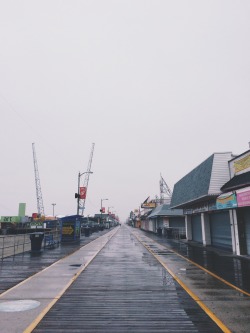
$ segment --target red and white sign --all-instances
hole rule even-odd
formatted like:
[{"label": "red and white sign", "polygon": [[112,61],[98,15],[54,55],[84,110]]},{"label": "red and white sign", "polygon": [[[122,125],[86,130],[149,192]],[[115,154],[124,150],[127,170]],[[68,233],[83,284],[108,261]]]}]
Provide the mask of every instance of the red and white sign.
[{"label": "red and white sign", "polygon": [[80,194],[80,199],[86,199],[86,189],[87,191],[86,187],[81,187],[79,188],[80,192],[79,190]]}]

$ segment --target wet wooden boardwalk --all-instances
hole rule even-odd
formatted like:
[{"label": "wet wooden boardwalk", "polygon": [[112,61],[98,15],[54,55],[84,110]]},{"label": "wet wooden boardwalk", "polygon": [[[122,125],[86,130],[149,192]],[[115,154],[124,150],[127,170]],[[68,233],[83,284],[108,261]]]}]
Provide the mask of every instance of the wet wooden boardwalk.
[{"label": "wet wooden boardwalk", "polygon": [[142,333],[150,332],[185,333],[214,333],[221,332],[220,328],[215,324],[157,260],[136,238],[126,227],[122,226],[114,236],[44,317],[33,331],[37,333],[69,333],[86,332],[121,333],[125,332]]}]

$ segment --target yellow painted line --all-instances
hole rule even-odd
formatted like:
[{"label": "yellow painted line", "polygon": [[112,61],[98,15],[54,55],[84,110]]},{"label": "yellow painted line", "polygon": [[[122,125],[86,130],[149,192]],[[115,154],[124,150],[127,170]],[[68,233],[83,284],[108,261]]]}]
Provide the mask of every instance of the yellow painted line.
[{"label": "yellow painted line", "polygon": [[207,307],[199,298],[199,297],[188,288],[185,283],[182,282],[168,267],[159,257],[158,255],[154,254],[154,252],[146,245],[140,239],[137,235],[134,234],[138,241],[155,257],[160,263],[169,273],[178,283],[192,298],[203,310],[220,328],[224,333],[232,333],[226,325]]},{"label": "yellow painted line", "polygon": [[[166,248],[182,258],[196,266],[204,271],[210,275],[214,277],[230,287],[236,290],[245,295],[250,297],[250,293],[247,292],[234,285],[227,281],[222,278],[214,273],[208,270],[202,266],[198,264],[190,259],[180,254],[171,248],[166,246],[163,246]],[[154,241],[158,244],[162,246],[163,245],[157,242],[158,241]]]},{"label": "yellow painted line", "polygon": [[62,290],[43,310],[36,318],[23,332],[24,333],[31,333],[36,327],[40,322],[53,306],[63,295],[66,291],[79,276],[87,267],[94,259],[105,246],[117,232],[119,228],[109,237],[108,237],[107,241],[102,246],[96,254],[80,269]]}]

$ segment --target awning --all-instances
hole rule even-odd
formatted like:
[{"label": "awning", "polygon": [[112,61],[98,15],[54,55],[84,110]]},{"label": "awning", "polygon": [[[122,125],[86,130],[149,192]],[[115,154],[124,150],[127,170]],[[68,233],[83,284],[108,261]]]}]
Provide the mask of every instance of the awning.
[{"label": "awning", "polygon": [[250,185],[250,171],[239,175],[237,175],[232,178],[226,183],[221,187],[221,191],[229,191],[236,190],[240,188],[245,187]]}]

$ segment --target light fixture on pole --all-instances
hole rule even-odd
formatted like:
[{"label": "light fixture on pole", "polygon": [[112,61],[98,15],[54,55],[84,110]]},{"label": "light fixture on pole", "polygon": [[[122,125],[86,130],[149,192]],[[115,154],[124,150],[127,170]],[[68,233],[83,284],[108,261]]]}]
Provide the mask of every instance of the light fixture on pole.
[{"label": "light fixture on pole", "polygon": [[79,190],[80,192],[80,179],[82,175],[89,173],[89,174],[93,174],[93,172],[89,171],[81,173],[79,171],[78,176],[78,191],[79,192],[75,193],[75,198],[77,198],[77,215],[79,215],[79,207],[80,195]]},{"label": "light fixture on pole", "polygon": [[54,207],[56,204],[57,203],[52,203],[53,209],[53,218],[55,216],[54,213]]},{"label": "light fixture on pole", "polygon": [[104,199],[101,199],[101,210],[100,208],[101,215],[101,219],[100,223],[102,223],[102,215],[103,211],[102,202],[109,199],[106,199],[108,198]]},{"label": "light fixture on pole", "polygon": [[109,208],[110,209],[110,208],[114,208],[115,207],[111,206],[109,207],[108,206],[108,215],[110,212]]}]

